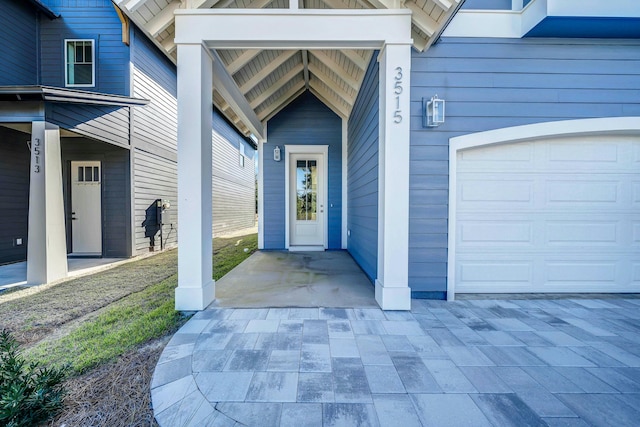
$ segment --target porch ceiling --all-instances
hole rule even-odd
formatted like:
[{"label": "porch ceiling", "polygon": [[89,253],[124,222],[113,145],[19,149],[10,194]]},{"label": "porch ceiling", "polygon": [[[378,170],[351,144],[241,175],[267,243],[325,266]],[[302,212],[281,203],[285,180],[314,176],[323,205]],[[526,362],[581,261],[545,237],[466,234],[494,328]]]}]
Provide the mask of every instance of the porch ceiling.
[{"label": "porch ceiling", "polygon": [[[371,50],[270,50],[248,49],[218,49],[217,52],[229,74],[259,119],[264,122],[272,117],[306,90],[310,91],[338,115],[347,118],[350,114],[372,54]],[[289,0],[113,0],[121,10],[150,36],[169,58],[176,62],[177,50],[174,41],[175,36],[174,13],[176,9],[236,8],[249,9],[267,8],[289,9]],[[412,35],[414,48],[419,51],[427,49],[438,37],[463,0],[299,0],[299,9],[371,9],[404,8],[412,11]],[[234,105],[232,100],[227,99],[214,88],[212,96],[214,104],[246,136],[252,132],[242,114]]]}]

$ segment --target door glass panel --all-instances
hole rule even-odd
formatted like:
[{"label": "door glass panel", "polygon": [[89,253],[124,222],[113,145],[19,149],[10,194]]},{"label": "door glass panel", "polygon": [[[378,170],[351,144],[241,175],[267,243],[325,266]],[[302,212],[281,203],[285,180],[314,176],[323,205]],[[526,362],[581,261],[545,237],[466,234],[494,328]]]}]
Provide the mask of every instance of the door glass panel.
[{"label": "door glass panel", "polygon": [[296,163],[296,192],[297,198],[296,205],[296,219],[299,221],[315,221],[317,216],[317,162],[313,160],[298,160]]},{"label": "door glass panel", "polygon": [[93,180],[94,182],[98,182],[100,181],[99,176],[99,167],[93,167]]},{"label": "door glass panel", "polygon": [[88,181],[92,181],[93,174],[92,171],[92,167],[88,166],[86,167],[85,168],[85,180]]},{"label": "door glass panel", "polygon": [[84,167],[80,166],[79,168],[78,166],[78,177],[77,181],[79,182],[83,182],[84,180]]}]

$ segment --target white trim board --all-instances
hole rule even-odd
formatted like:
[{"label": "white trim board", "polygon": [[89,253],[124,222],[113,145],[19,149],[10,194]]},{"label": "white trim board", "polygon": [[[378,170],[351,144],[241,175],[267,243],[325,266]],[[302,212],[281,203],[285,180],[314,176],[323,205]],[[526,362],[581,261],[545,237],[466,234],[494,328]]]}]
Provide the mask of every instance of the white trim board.
[{"label": "white trim board", "polygon": [[[320,154],[324,156],[323,169],[322,173],[324,174],[323,181],[323,188],[325,200],[325,206],[328,199],[328,165],[329,161],[328,156],[328,145],[291,145],[285,144],[283,147],[285,154],[284,158],[285,164],[285,249],[290,250],[290,197],[289,193],[290,189],[290,154]],[[324,249],[328,249],[328,209],[325,209],[324,222]]]},{"label": "white trim board", "polygon": [[620,18],[640,18],[640,10],[636,0],[610,0],[605,2],[601,0],[533,0],[520,10],[482,10],[462,9],[457,13],[443,33],[443,37],[476,37],[499,38],[521,38],[548,16],[559,17],[597,17]]},{"label": "white trim board", "polygon": [[449,201],[448,224],[448,254],[447,277],[447,300],[451,301],[455,299],[455,285],[456,281],[455,272],[457,207],[457,157],[458,151],[477,147],[524,142],[534,140],[572,136],[605,134],[610,135],[640,135],[640,117],[615,117],[613,118],[602,118],[573,120],[549,122],[505,128],[482,132],[451,138],[449,142]]}]

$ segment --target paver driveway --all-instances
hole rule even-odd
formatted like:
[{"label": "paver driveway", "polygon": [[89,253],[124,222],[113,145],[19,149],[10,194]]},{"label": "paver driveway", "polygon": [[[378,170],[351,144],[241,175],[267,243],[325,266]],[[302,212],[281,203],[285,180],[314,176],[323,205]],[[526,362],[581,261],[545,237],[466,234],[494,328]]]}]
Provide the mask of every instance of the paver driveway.
[{"label": "paver driveway", "polygon": [[640,298],[578,299],[543,300],[464,300],[455,302],[412,300],[412,312],[384,312],[378,309],[283,308],[271,309],[224,309],[212,307],[195,315],[170,341],[159,360],[151,386],[155,417],[161,426],[464,426],[640,426]]}]

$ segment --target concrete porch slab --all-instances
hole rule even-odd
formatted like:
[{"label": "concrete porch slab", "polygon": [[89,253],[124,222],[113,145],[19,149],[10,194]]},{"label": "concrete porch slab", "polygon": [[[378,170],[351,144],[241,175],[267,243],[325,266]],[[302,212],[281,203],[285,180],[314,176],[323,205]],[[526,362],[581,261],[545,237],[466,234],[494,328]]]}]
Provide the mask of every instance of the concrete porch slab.
[{"label": "concrete porch slab", "polygon": [[216,283],[216,300],[213,306],[238,308],[285,307],[362,307],[378,307],[374,297],[374,286],[346,251],[305,252],[257,251]]}]

